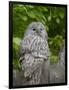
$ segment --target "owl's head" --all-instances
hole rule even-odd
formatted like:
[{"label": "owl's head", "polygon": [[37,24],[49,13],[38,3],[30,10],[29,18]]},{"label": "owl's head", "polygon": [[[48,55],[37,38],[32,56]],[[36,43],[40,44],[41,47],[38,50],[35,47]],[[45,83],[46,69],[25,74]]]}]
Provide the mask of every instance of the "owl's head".
[{"label": "owl's head", "polygon": [[47,38],[47,33],[46,33],[44,25],[40,22],[32,22],[28,27],[26,32],[25,35],[26,37],[26,35],[35,34],[39,35],[39,36]]}]

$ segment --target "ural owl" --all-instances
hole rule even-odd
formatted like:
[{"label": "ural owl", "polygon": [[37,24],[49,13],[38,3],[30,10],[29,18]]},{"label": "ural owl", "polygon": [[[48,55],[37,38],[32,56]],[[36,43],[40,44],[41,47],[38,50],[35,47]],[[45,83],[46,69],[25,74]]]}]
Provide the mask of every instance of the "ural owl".
[{"label": "ural owl", "polygon": [[24,37],[22,41],[21,40],[20,49],[20,60],[19,58],[21,65],[22,69],[24,73],[24,76],[27,81],[28,78],[28,85],[31,84],[29,85],[35,84],[39,84],[40,82],[40,78],[42,71],[42,66],[45,60],[46,62],[48,59],[49,51],[47,39],[47,31],[46,33],[45,28],[43,24],[39,22],[32,22],[28,27],[24,35]]}]

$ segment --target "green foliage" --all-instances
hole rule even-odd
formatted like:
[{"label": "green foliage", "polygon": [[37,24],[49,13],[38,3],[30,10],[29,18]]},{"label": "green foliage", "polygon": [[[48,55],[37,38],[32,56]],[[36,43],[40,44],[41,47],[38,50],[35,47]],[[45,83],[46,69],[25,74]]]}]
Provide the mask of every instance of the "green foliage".
[{"label": "green foliage", "polygon": [[20,46],[21,38],[20,40],[17,36],[16,39],[14,36],[13,41],[13,67],[16,69],[20,70],[21,67],[20,66],[18,58],[19,54],[18,56],[19,52],[18,54],[19,50],[19,44]]},{"label": "green foliage", "polygon": [[50,55],[49,59],[51,64],[54,64],[58,62],[58,56],[56,55]]},{"label": "green foliage", "polygon": [[57,55],[59,52],[60,47],[61,47],[64,40],[63,39],[61,35],[57,35],[53,38],[49,38],[49,44],[50,50],[51,50],[53,54]]},{"label": "green foliage", "polygon": [[14,4],[13,7],[13,65],[17,67],[19,67],[18,57],[19,57],[18,55],[20,42],[23,37],[25,31],[28,25],[29,24],[34,21],[38,21],[43,23],[45,26],[46,30],[48,34],[48,39],[50,50],[52,54],[51,53],[50,59],[53,63],[57,61],[58,60],[57,56],[58,58],[58,53],[61,46],[64,40],[65,36],[64,37],[65,33],[64,35],[65,31],[65,18],[64,20],[65,16],[65,8],[61,7],[47,6],[39,6],[35,5],[37,6],[30,5]]}]

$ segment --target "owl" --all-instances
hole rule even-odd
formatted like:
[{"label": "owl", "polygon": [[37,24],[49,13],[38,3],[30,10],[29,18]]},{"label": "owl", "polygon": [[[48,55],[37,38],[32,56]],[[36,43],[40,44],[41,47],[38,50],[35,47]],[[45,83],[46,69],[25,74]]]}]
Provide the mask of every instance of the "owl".
[{"label": "owl", "polygon": [[49,53],[48,40],[47,42],[48,36],[44,26],[41,22],[32,22],[27,28],[26,32],[24,33],[24,37],[20,44],[20,57],[19,59],[20,63],[23,73],[25,80],[26,83],[23,83],[27,85],[27,84],[30,85],[38,84],[40,83],[40,79],[42,71],[42,69],[44,61],[47,61],[48,59]]}]

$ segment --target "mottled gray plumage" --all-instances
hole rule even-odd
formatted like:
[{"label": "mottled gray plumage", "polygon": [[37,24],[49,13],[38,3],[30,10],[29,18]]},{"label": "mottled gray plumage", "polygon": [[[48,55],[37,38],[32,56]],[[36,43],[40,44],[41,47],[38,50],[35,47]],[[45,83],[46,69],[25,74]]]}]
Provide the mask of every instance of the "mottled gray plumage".
[{"label": "mottled gray plumage", "polygon": [[48,59],[49,51],[47,40],[47,33],[46,32],[43,24],[39,22],[32,22],[28,27],[24,36],[23,40],[21,41],[20,50],[20,60],[23,72],[24,72],[24,77],[29,79],[29,83],[27,84],[39,84],[40,80],[40,78],[42,71],[42,67],[44,60],[47,60]]}]

